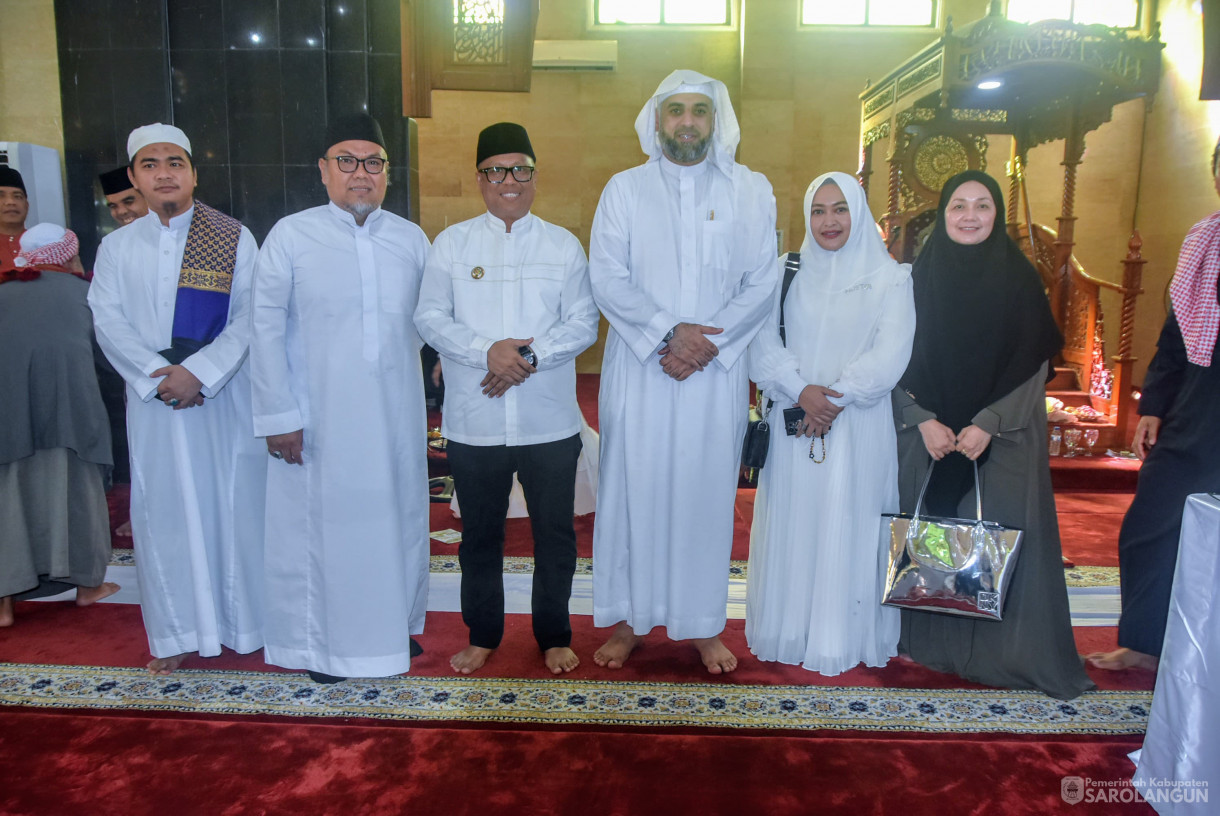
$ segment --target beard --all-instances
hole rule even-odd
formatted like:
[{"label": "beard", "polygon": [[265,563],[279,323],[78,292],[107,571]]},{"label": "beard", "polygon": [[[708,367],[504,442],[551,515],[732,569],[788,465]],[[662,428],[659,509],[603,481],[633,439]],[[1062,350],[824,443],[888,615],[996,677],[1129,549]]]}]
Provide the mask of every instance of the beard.
[{"label": "beard", "polygon": [[355,202],[342,204],[342,208],[350,213],[357,218],[362,218],[366,217],[380,206],[380,202],[376,203],[366,200],[361,200]]},{"label": "beard", "polygon": [[664,154],[673,161],[684,164],[691,164],[702,160],[707,154],[711,144],[712,134],[691,142],[681,142],[674,136],[662,132],[661,139]]}]

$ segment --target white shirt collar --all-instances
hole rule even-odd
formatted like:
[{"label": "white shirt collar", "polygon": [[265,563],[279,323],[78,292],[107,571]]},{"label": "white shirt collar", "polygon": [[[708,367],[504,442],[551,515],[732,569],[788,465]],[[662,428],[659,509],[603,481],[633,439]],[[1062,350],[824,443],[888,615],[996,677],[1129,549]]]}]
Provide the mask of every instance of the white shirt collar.
[{"label": "white shirt collar", "polygon": [[680,178],[686,176],[691,176],[698,177],[707,172],[712,163],[709,155],[704,160],[694,165],[681,165],[674,162],[665,156],[661,156],[660,162],[663,172],[673,177]]},{"label": "white shirt collar", "polygon": [[[536,219],[531,212],[527,212],[527,214],[513,223],[511,234],[528,233],[532,227],[533,223]],[[485,212],[483,217],[488,228],[497,233],[506,233],[507,229],[504,221],[496,216],[489,212]]]}]

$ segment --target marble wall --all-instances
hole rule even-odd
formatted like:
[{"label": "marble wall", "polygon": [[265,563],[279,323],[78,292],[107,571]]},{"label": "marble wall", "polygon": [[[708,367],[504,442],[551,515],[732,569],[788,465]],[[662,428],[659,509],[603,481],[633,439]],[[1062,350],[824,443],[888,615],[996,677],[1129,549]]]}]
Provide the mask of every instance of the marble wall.
[{"label": "marble wall", "polygon": [[95,205],[95,175],[126,162],[126,138],[132,127],[156,121],[177,124],[190,137],[199,180],[198,198],[242,220],[260,241],[279,217],[326,201],[317,168],[327,117],[368,110],[381,121],[389,146],[392,173],[385,208],[410,217],[419,217],[411,201],[413,152],[409,148],[409,121],[402,117],[398,0],[55,0],[70,221],[82,240],[82,258],[88,265],[108,221]]}]

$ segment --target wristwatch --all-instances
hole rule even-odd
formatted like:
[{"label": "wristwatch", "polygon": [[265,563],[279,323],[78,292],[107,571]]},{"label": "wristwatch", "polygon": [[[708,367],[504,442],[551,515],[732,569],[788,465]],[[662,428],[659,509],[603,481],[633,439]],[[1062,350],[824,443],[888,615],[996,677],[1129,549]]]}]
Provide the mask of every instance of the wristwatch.
[{"label": "wristwatch", "polygon": [[525,361],[532,366],[537,366],[537,356],[533,349],[528,345],[518,347],[518,352]]},{"label": "wristwatch", "polygon": [[677,326],[676,324],[674,327],[669,330],[663,338],[663,344],[667,344],[674,338]]}]

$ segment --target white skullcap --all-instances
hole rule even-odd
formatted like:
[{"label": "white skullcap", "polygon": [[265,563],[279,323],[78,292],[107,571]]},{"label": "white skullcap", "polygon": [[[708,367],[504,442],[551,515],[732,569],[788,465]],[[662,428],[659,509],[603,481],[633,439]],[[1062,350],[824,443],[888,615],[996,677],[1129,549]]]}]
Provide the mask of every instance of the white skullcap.
[{"label": "white skullcap", "polygon": [[659,94],[657,99],[658,104],[662,103],[670,97],[679,94],[684,94],[691,93],[704,95],[710,99],[714,99],[715,91],[710,83],[699,83],[697,84],[684,82],[676,88]]},{"label": "white skullcap", "polygon": [[129,136],[127,146],[129,161],[133,161],[139,150],[148,145],[158,143],[169,143],[183,148],[188,154],[192,153],[190,142],[184,132],[175,126],[158,123],[138,127],[133,130]]},{"label": "white skullcap", "polygon": [[22,253],[30,253],[47,245],[60,241],[67,232],[65,227],[49,222],[43,222],[27,229],[20,238],[20,246]]}]

